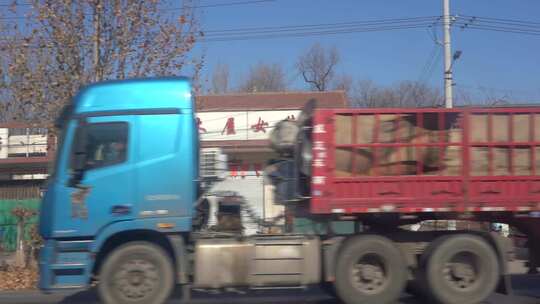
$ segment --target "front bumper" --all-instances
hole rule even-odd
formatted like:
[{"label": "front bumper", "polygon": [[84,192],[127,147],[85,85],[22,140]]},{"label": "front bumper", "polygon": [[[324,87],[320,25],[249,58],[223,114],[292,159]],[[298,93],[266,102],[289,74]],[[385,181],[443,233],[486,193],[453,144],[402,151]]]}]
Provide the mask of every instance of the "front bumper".
[{"label": "front bumper", "polygon": [[46,240],[44,246],[40,251],[39,264],[40,275],[39,282],[39,288],[45,292],[54,292],[55,290],[76,289],[83,289],[89,287],[94,259],[90,251],[91,240],[62,241],[52,240]]}]

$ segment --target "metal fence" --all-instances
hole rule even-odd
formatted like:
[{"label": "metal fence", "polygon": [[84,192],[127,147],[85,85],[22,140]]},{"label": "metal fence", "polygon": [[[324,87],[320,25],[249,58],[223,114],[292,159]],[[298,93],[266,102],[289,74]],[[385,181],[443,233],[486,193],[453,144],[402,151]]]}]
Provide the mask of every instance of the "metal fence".
[{"label": "metal fence", "polygon": [[[38,210],[40,201],[37,199],[29,199],[25,200],[0,200],[0,250],[9,251],[13,251],[16,249],[17,231],[17,219],[12,214],[12,210],[18,207],[29,208],[27,209]],[[30,231],[33,225],[37,224],[38,217],[36,215],[28,220],[25,226],[25,232],[24,239],[30,239]]]}]

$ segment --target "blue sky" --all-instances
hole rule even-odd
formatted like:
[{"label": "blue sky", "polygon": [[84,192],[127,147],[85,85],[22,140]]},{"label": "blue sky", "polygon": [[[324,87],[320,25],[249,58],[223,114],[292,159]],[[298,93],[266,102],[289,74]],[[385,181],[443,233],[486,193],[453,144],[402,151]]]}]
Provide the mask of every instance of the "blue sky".
[{"label": "blue sky", "polygon": [[[204,75],[209,78],[214,67],[219,63],[228,64],[231,70],[233,85],[237,84],[247,72],[250,66],[260,61],[283,64],[293,89],[305,89],[301,79],[295,76],[294,65],[299,54],[316,42],[328,47],[333,46],[337,47],[342,57],[337,72],[349,74],[356,79],[370,79],[381,85],[391,85],[403,80],[417,80],[434,47],[434,42],[425,28],[383,32],[342,34],[325,36],[242,41],[210,42],[199,45],[196,52],[204,52],[206,56]],[[540,36],[535,36],[476,30],[462,30],[455,27],[452,31],[453,50],[461,50],[463,54],[460,60],[455,63],[455,80],[457,87],[470,92],[476,98],[488,92],[499,95],[508,95],[518,102],[540,102]],[[437,16],[442,14],[442,0],[277,0],[273,2],[205,9],[202,20],[203,29],[210,30],[253,27],[314,24],[423,16]],[[451,0],[451,14],[522,20],[540,22],[540,0]],[[427,81],[433,86],[442,87],[442,56]],[[220,3],[220,1],[209,0],[202,3]]]}]

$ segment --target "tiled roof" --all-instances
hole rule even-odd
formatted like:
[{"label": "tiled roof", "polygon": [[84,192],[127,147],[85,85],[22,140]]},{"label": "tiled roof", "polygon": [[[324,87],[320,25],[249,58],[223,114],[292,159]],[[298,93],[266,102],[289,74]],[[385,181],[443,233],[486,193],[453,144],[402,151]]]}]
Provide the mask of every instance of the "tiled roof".
[{"label": "tiled roof", "polygon": [[314,99],[317,101],[317,107],[330,108],[340,108],[347,107],[347,100],[344,91],[329,91],[325,92],[271,92],[249,93],[240,93],[217,95],[202,95],[196,97],[197,111],[226,111],[249,110],[274,110],[301,109],[309,100]]}]

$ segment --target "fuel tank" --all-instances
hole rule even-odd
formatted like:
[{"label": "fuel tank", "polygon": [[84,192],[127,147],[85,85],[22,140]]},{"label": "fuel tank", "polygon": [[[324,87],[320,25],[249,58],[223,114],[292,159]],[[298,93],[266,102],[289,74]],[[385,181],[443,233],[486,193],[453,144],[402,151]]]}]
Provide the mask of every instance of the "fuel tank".
[{"label": "fuel tank", "polygon": [[320,240],[316,237],[281,235],[279,236],[253,236],[242,240],[231,238],[217,238],[201,239],[196,242],[195,261],[195,280],[194,287],[205,288],[237,287],[244,286],[248,287],[301,286],[318,283],[321,275]]}]

